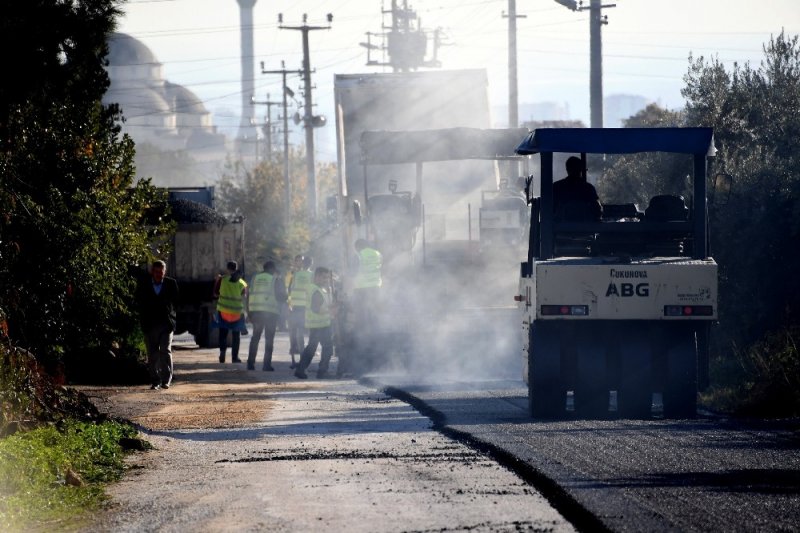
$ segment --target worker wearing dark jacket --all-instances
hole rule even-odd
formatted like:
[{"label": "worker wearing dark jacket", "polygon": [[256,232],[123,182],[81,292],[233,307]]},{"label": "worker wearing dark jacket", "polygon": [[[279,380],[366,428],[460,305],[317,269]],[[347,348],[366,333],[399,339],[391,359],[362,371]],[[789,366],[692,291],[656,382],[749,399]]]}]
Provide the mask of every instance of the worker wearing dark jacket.
[{"label": "worker wearing dark jacket", "polygon": [[268,261],[263,264],[263,272],[257,274],[253,277],[249,286],[248,297],[248,315],[254,329],[250,344],[247,365],[248,370],[254,370],[258,346],[263,331],[265,340],[263,370],[268,371],[274,370],[271,364],[272,359],[275,334],[282,304],[287,301],[287,291],[283,277],[278,274],[273,261]]},{"label": "worker wearing dark jacket", "polygon": [[580,220],[599,221],[602,215],[602,209],[595,187],[586,181],[583,162],[579,157],[572,156],[567,159],[566,163],[567,177],[553,183],[553,189],[554,215],[557,220],[580,221]]},{"label": "worker wearing dark jacket", "polygon": [[144,335],[148,359],[148,368],[150,375],[152,389],[169,388],[172,382],[173,372],[172,349],[173,336],[176,329],[176,311],[178,295],[178,285],[174,278],[166,277],[166,264],[162,261],[156,261],[151,264],[150,274],[139,283],[136,293],[142,331]]}]

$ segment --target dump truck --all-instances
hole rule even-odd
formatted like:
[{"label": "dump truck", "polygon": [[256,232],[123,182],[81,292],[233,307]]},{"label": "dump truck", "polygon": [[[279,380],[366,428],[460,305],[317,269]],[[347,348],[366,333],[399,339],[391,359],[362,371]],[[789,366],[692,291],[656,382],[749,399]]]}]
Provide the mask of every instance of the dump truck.
[{"label": "dump truck", "polygon": [[[530,197],[530,227],[527,259],[521,264],[517,302],[522,315],[524,379],[528,385],[530,413],[537,418],[558,418],[563,416],[646,418],[657,415],[668,417],[695,417],[699,378],[707,373],[709,328],[718,317],[717,264],[710,255],[707,215],[707,161],[715,152],[712,128],[625,128],[617,129],[555,128],[533,130],[516,148],[518,155],[539,155],[539,196]],[[585,163],[588,154],[637,154],[649,152],[684,154],[691,172],[688,202],[683,191],[662,191],[641,208],[635,203],[603,205],[603,219],[557,217],[554,208],[554,160],[567,154],[579,155]]]},{"label": "dump truck", "polygon": [[240,218],[228,219],[214,209],[214,187],[168,188],[168,197],[173,219],[177,224],[176,232],[171,240],[170,253],[166,259],[168,275],[176,279],[179,286],[179,299],[177,313],[177,334],[188,332],[193,335],[196,343],[202,347],[212,347],[218,345],[218,330],[212,326],[217,302],[212,297],[214,283],[217,275],[223,272],[228,261],[234,260],[238,262],[240,270],[245,274],[244,239],[244,220]]}]

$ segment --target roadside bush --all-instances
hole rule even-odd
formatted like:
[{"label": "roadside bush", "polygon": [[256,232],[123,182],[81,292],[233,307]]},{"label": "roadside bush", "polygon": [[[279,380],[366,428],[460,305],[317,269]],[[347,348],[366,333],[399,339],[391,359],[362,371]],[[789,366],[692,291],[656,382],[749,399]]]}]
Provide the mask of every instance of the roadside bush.
[{"label": "roadside bush", "polygon": [[30,352],[0,341],[0,436],[39,426],[44,423],[60,421],[69,418],[73,418],[88,421],[101,419],[101,415],[87,397],[78,391],[56,384],[48,375]]},{"label": "roadside bush", "polygon": [[711,409],[740,416],[761,417],[800,417],[800,351],[798,347],[800,340],[800,325],[791,325],[766,335],[763,340],[754,344],[746,349],[735,350],[735,357],[717,361],[712,367],[714,386],[702,396],[702,401]]}]

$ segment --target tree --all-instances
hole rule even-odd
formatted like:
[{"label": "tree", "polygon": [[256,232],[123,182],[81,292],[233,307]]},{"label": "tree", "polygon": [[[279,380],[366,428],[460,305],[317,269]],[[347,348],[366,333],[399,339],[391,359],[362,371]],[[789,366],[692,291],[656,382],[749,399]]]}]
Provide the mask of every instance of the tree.
[{"label": "tree", "polygon": [[109,83],[104,67],[108,37],[119,13],[114,0],[34,0],[27,2],[13,2],[6,6],[0,33],[4,49],[11,50],[9,72],[28,73],[0,86],[0,202],[4,207],[0,223],[0,296],[12,339],[33,351],[45,363],[59,363],[66,354],[78,360],[107,350],[130,335],[136,324],[131,315],[132,270],[148,256],[152,233],[167,230],[163,224],[147,229],[142,213],[157,201],[157,192],[146,180],[133,184],[133,142],[127,137],[120,137],[118,108],[102,106],[101,99]]},{"label": "tree", "polygon": [[[714,175],[721,172],[734,176],[731,197],[716,197],[709,207],[711,254],[719,265],[719,323],[713,332],[712,397],[736,399],[728,407],[749,413],[794,416],[800,413],[800,357],[797,346],[800,341],[800,279],[795,272],[800,264],[800,87],[800,45],[797,38],[782,33],[764,45],[765,58],[758,67],[736,65],[729,72],[718,59],[691,58],[683,94],[688,104],[683,112],[671,112],[650,106],[627,121],[625,126],[679,125],[714,128],[717,155],[710,165],[709,190],[713,192]],[[671,186],[681,190],[683,177],[692,171],[689,165],[666,155],[638,158],[625,156],[611,157],[598,186],[603,201],[624,202],[626,195],[641,202]]]},{"label": "tree", "polygon": [[[605,164],[606,169],[598,179],[598,188],[603,201],[609,203],[636,203],[641,209],[645,209],[650,198],[659,194],[680,194],[688,197],[689,193],[686,177],[692,170],[691,159],[672,154],[658,153],[644,153],[631,156],[609,156]],[[625,127],[675,127],[684,125],[685,121],[683,113],[664,109],[655,104],[651,104],[624,122]],[[594,162],[601,162],[598,158]]]},{"label": "tree", "polygon": [[714,127],[718,154],[713,167],[734,177],[729,203],[711,206],[710,217],[713,254],[720,266],[720,325],[715,335],[719,384],[714,393],[719,397],[737,397],[734,408],[749,414],[769,414],[773,416],[796,416],[800,411],[800,354],[797,348],[800,337],[800,280],[796,271],[800,261],[800,88],[800,49],[797,36],[789,37],[782,33],[764,46],[765,58],[757,68],[735,65],[731,73],[716,59],[706,60],[702,57],[691,61],[683,94],[687,101],[687,119],[690,125]]},{"label": "tree", "polygon": [[727,205],[716,207],[711,213],[711,227],[715,256],[720,264],[722,314],[726,340],[746,346],[783,324],[797,323],[800,316],[800,283],[796,271],[800,261],[800,169],[800,49],[797,36],[789,38],[782,32],[764,47],[765,58],[758,68],[736,65],[730,74],[716,58],[708,61],[701,57],[691,62],[683,94],[687,101],[687,118],[690,125],[714,127],[718,152],[714,168],[734,176],[734,190]]},{"label": "tree", "polygon": [[[218,184],[219,209],[231,216],[242,216],[246,220],[245,243],[245,255],[260,266],[266,259],[284,261],[299,253],[306,253],[315,234],[320,231],[321,221],[309,221],[306,203],[306,182],[304,153],[300,151],[290,151],[290,178],[292,183],[291,222],[287,225],[285,216],[284,195],[285,185],[281,158],[266,159],[250,170],[240,162],[228,164],[227,170]],[[317,181],[320,191],[319,197],[324,198],[333,192],[335,180],[335,166],[321,163],[317,168]]]}]

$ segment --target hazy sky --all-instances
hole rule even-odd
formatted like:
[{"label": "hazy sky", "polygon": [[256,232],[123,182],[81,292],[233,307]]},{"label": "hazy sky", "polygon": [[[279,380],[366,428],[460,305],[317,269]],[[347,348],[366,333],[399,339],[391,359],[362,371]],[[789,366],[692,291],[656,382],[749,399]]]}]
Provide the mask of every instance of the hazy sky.
[{"label": "hazy sky", "polygon": [[[716,56],[730,67],[734,62],[758,64],[763,57],[762,45],[783,29],[791,36],[800,33],[800,0],[616,0],[616,7],[602,10],[609,20],[603,29],[604,96],[623,93],[643,96],[670,108],[682,107],[682,78],[687,70],[689,55]],[[240,112],[239,8],[236,0],[131,0],[122,7],[125,12],[118,29],[145,42],[164,65],[165,79],[188,87],[203,100],[218,124],[238,124]],[[333,77],[336,73],[381,72],[379,68],[366,66],[367,52],[357,44],[365,40],[365,33],[382,31],[382,7],[389,9],[390,0],[258,0],[254,8],[256,99],[280,99],[280,76],[261,74],[260,61],[270,70],[279,68],[282,59],[290,70],[302,67],[302,32],[278,29],[277,16],[282,12],[285,25],[300,25],[305,12],[311,25],[325,25],[326,13],[333,13],[332,29],[309,32],[317,113],[327,114],[332,125]],[[568,105],[571,117],[589,123],[589,12],[573,12],[551,0],[517,0],[518,24],[519,104],[550,101]],[[508,100],[507,20],[501,16],[508,11],[508,0],[417,0],[408,4],[418,13],[424,29],[442,28],[448,45],[440,49],[439,56],[444,68],[487,68],[491,104],[504,106]],[[299,89],[300,79],[295,76],[288,85]],[[256,116],[264,118],[267,108],[259,106]],[[335,154],[321,153],[322,158],[331,159]],[[327,151],[325,141],[317,149]],[[333,132],[318,132],[324,137]]]}]

